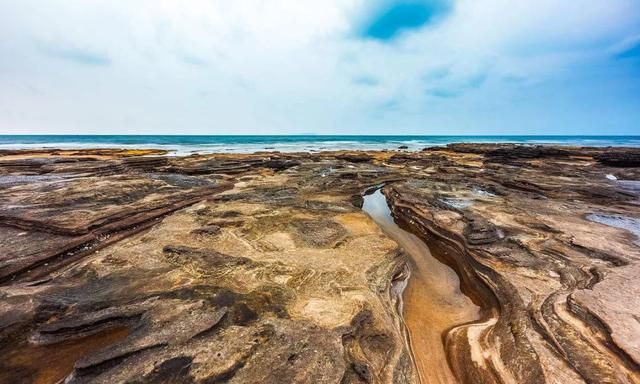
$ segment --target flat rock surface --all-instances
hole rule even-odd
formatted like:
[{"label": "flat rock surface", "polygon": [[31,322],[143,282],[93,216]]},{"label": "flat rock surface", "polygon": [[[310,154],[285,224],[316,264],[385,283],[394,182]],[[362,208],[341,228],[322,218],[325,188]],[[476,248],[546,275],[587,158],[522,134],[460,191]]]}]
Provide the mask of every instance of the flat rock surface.
[{"label": "flat rock surface", "polygon": [[0,154],[0,383],[49,383],[182,382],[205,383],[415,383],[419,378],[403,314],[413,309],[402,305],[402,290],[410,273],[430,273],[415,269],[405,253],[360,209],[363,194],[380,185],[397,223],[426,242],[439,258],[458,273],[462,290],[481,310],[481,319],[453,326],[441,335],[449,366],[458,381],[472,383],[640,383],[640,250],[637,237],[640,220],[640,172],[632,149],[567,148],[466,144],[413,152],[344,152],[164,157],[153,151],[13,151]]}]

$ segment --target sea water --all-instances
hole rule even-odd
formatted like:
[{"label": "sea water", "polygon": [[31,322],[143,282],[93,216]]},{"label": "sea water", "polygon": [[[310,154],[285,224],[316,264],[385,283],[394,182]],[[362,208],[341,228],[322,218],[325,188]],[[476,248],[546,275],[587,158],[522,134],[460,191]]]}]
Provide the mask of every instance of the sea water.
[{"label": "sea water", "polygon": [[640,136],[407,136],[307,135],[268,135],[200,136],[160,135],[0,135],[0,149],[35,149],[46,148],[67,149],[90,148],[151,148],[168,150],[174,155],[186,155],[194,153],[212,153],[217,152],[240,153],[248,153],[260,151],[300,152],[313,152],[345,149],[350,150],[393,150],[405,145],[408,150],[419,150],[431,146],[442,146],[452,143],[506,143],[587,146],[619,146],[640,147]]}]

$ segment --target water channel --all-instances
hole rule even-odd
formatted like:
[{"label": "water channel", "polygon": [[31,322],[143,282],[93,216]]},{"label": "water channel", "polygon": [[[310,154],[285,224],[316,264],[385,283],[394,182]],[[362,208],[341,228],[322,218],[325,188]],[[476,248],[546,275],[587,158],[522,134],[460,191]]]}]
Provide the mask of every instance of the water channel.
[{"label": "water channel", "polygon": [[385,234],[398,243],[410,259],[411,265],[411,276],[403,295],[403,316],[409,332],[410,344],[420,379],[422,384],[449,383],[456,383],[457,381],[448,364],[444,344],[443,337],[447,331],[454,327],[480,318],[480,308],[460,290],[460,279],[453,269],[439,261],[431,252],[428,246],[417,236],[401,228],[395,223],[385,197],[379,189],[365,197],[362,209],[378,224]]}]

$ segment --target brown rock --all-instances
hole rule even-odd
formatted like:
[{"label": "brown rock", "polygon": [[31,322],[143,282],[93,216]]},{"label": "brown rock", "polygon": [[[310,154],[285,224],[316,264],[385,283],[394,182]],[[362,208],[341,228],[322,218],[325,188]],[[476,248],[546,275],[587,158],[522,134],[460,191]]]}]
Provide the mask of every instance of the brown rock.
[{"label": "brown rock", "polygon": [[[430,379],[429,358],[416,359],[412,351],[440,350],[458,381],[473,383],[640,383],[638,250],[635,224],[640,216],[633,188],[606,178],[611,166],[626,166],[615,175],[631,181],[640,179],[631,149],[461,144],[418,152],[338,152],[314,154],[223,154],[164,158],[158,153],[112,150],[3,152],[0,160],[0,382],[182,382],[415,383],[419,375]],[[414,267],[412,260],[361,210],[363,193],[382,187],[392,214],[402,227],[426,242],[436,261],[456,271],[459,284],[449,287],[451,294],[418,309],[408,295],[401,301],[407,277],[428,287],[435,277]],[[471,320],[454,319],[423,348],[411,348],[407,335],[435,324],[406,315],[426,313],[441,316],[461,297],[479,309]]]},{"label": "brown rock", "polygon": [[594,156],[596,160],[605,165],[616,167],[640,167],[640,150],[636,149],[626,149],[624,150],[607,150]]}]

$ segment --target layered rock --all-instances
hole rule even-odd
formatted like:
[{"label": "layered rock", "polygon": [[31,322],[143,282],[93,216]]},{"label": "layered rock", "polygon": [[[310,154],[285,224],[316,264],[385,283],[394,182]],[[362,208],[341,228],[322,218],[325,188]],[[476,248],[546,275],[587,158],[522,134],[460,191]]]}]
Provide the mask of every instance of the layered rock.
[{"label": "layered rock", "polygon": [[[235,160],[210,158],[171,159],[170,165],[148,170],[139,167],[109,176],[67,174],[62,180],[32,180],[2,189],[2,217],[10,243],[2,242],[5,281],[0,291],[1,382],[132,382],[235,382],[240,383],[323,382],[415,382],[415,374],[397,307],[400,292],[393,288],[405,269],[405,261],[394,242],[388,239],[351,201],[352,193],[329,189],[324,182],[339,186],[342,182],[337,174],[308,183],[317,166],[311,164],[303,171],[289,170],[292,160],[252,156]],[[203,169],[199,177],[175,172],[179,169]],[[71,244],[82,247],[79,253],[62,252]],[[353,194],[364,187],[349,180]],[[214,172],[205,172],[212,163],[219,163]],[[99,245],[83,243],[107,237]],[[368,180],[382,181],[382,172]],[[56,360],[53,350],[66,356]]]},{"label": "layered rock", "polygon": [[233,382],[406,383],[418,381],[418,375],[402,312],[425,309],[401,308],[402,290],[410,273],[422,273],[359,207],[364,192],[381,185],[397,223],[424,239],[434,255],[459,273],[462,292],[480,308],[480,319],[453,326],[441,335],[450,368],[460,382],[569,383],[640,383],[640,304],[638,228],[640,221],[639,168],[605,159],[629,158],[630,149],[565,148],[466,144],[415,152],[340,152],[313,154],[201,155],[185,157],[132,156],[130,151],[10,152],[0,158],[0,382]]},{"label": "layered rock", "polygon": [[[593,212],[620,217],[640,217],[637,198],[604,176],[615,170],[600,167],[590,158],[566,160],[566,154],[556,151],[553,158],[543,154],[544,162],[532,157],[529,152],[514,151],[507,156],[521,162],[518,167],[492,165],[496,149],[485,152],[481,146],[475,150],[467,145],[462,152],[447,151],[446,167],[460,167],[459,173],[433,171],[425,180],[413,180],[388,186],[385,190],[396,218],[413,231],[433,240],[443,242],[453,249],[446,261],[455,266],[467,281],[475,281],[485,287],[471,287],[486,304],[497,302],[498,315],[483,322],[457,328],[448,335],[450,358],[459,377],[469,381],[534,383],[543,382],[631,383],[640,381],[639,368],[640,324],[638,320],[640,286],[633,279],[638,276],[640,251],[633,235],[623,229],[593,223],[588,216]],[[638,178],[635,169],[626,176]]]}]

